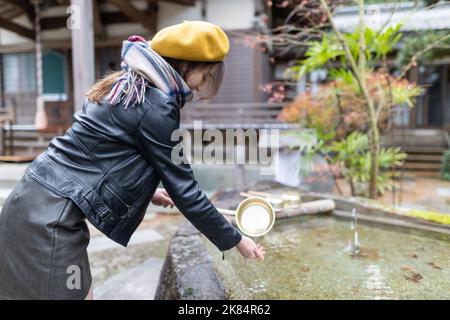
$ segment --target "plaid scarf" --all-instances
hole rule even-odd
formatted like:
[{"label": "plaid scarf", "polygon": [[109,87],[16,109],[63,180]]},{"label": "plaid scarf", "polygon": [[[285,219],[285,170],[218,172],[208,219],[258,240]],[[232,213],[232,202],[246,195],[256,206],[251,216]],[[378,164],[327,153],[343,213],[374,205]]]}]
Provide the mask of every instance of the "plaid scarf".
[{"label": "plaid scarf", "polygon": [[123,44],[121,56],[122,59],[121,66],[126,73],[117,79],[114,84],[111,91],[106,98],[113,106],[123,101],[126,110],[129,105],[133,106],[137,103],[141,103],[145,101],[145,94],[146,88],[152,85],[158,88],[168,95],[175,96],[180,107],[192,99],[192,92],[186,83],[176,71],[159,55],[155,51],[151,49],[147,41],[143,38],[139,36],[130,36]]}]

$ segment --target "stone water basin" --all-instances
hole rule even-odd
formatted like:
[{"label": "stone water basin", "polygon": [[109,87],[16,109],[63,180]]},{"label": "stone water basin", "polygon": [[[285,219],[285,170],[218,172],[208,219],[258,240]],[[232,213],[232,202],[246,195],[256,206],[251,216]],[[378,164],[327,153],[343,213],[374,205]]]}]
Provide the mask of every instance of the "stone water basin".
[{"label": "stone water basin", "polygon": [[[155,299],[450,299],[450,227],[397,215],[387,210],[358,200],[326,195],[311,194],[302,197],[305,201],[332,198],[336,204],[336,210],[325,214],[300,216],[276,221],[275,225],[270,233],[256,240],[266,248],[266,259],[262,261],[243,260],[236,250],[229,250],[222,261],[222,254],[204,237],[188,223],[182,226],[171,241]],[[357,210],[358,220],[357,229],[361,246],[359,254],[349,252],[349,245],[354,235],[351,229],[351,213],[353,208]],[[239,196],[239,191],[218,194],[214,200],[217,206],[231,208],[242,200]],[[269,186],[273,191],[275,186]]]},{"label": "stone water basin", "polygon": [[358,226],[361,246],[360,254],[355,255],[348,251],[348,243],[352,237],[349,220],[335,217],[318,217],[304,216],[278,222],[271,233],[258,241],[266,248],[266,259],[261,262],[243,260],[236,251],[227,252],[225,261],[221,261],[221,255],[209,243],[205,244],[214,260],[217,272],[228,290],[230,299],[450,299],[450,236],[437,233],[414,230],[401,227],[390,227],[377,224],[360,222]]}]

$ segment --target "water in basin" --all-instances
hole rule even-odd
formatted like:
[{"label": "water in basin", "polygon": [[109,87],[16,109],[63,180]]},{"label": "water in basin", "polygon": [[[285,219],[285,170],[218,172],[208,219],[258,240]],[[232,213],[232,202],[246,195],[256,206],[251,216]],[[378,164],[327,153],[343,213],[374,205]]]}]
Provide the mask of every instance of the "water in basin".
[{"label": "water in basin", "polygon": [[217,270],[229,290],[231,299],[450,299],[450,236],[441,234],[375,224],[368,224],[358,220],[359,253],[347,250],[353,241],[354,231],[350,229],[351,221],[332,217],[303,217],[279,220],[271,232],[257,241],[266,247],[266,259],[262,262],[243,260],[235,250],[227,251],[224,262],[219,252],[209,244],[208,245],[216,261]]}]

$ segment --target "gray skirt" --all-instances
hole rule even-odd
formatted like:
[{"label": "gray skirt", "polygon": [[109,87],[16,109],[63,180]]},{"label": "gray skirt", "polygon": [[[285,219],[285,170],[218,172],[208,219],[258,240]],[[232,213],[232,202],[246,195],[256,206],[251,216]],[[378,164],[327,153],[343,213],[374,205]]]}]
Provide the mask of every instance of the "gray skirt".
[{"label": "gray skirt", "polygon": [[7,199],[0,214],[0,299],[56,299],[60,300],[73,299],[84,299],[88,293],[92,282],[87,251],[90,236],[83,212],[76,205],[72,200],[61,197],[37,183],[25,173],[21,180]]}]

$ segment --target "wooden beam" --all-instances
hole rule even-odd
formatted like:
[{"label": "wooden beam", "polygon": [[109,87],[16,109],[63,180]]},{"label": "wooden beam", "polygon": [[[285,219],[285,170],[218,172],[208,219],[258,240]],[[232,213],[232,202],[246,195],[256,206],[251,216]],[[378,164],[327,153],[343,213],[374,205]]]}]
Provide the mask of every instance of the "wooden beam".
[{"label": "wooden beam", "polygon": [[99,5],[98,0],[93,0],[93,4],[94,24],[94,34],[99,38],[104,38],[106,35],[105,30],[103,26],[103,23],[101,18]]},{"label": "wooden beam", "polygon": [[103,24],[110,24],[123,23],[127,23],[131,21],[131,19],[126,16],[121,12],[103,12],[102,14],[101,12],[101,17]]},{"label": "wooden beam", "polygon": [[157,29],[158,13],[159,8],[157,0],[147,0],[147,10],[150,20],[152,24],[150,31],[150,38],[154,38],[153,37],[156,33]]},{"label": "wooden beam", "polygon": [[67,20],[69,16],[70,15],[68,15],[64,16],[46,17],[42,17],[40,21],[41,23],[41,29],[43,30],[56,29],[63,28],[67,28]]},{"label": "wooden beam", "polygon": [[70,0],[56,0],[56,3],[59,5],[65,6],[69,6],[71,4]]},{"label": "wooden beam", "polygon": [[11,20],[23,14],[23,12],[20,8],[11,6],[7,6],[4,8],[2,8],[2,10],[0,14],[0,16],[6,19]]},{"label": "wooden beam", "polygon": [[132,3],[128,1],[116,0],[106,0],[110,3],[117,7],[125,15],[134,21],[141,24],[151,32],[155,32],[155,23],[154,18],[142,11],[136,8]]},{"label": "wooden beam", "polygon": [[26,38],[34,40],[35,38],[35,32],[32,30],[17,24],[6,19],[0,17],[0,28],[2,28],[17,34]]},{"label": "wooden beam", "polygon": [[[1,45],[0,48],[0,54],[15,53],[23,52],[24,53],[28,52],[29,53],[34,51],[34,43],[21,43],[23,44]],[[71,40],[68,39],[64,40],[47,40],[43,42],[43,49],[71,50]],[[95,48],[121,47],[124,37],[115,37],[111,38],[102,39],[95,41]]]},{"label": "wooden beam", "polygon": [[[69,15],[64,16],[44,17],[41,20],[41,26],[42,30],[46,30],[62,28],[66,28],[67,19]],[[100,18],[104,27],[104,25],[112,24],[127,23],[131,21],[130,19],[121,12],[100,12]],[[95,20],[94,23],[95,25]]]},{"label": "wooden beam", "polygon": [[9,4],[13,5],[22,9],[23,11],[27,16],[30,21],[30,22],[34,23],[35,15],[34,8],[30,1],[26,0],[2,0],[5,2]]},{"label": "wooden beam", "polygon": [[195,0],[163,0],[163,1],[177,4],[182,5],[190,6],[194,6],[195,4]]}]

